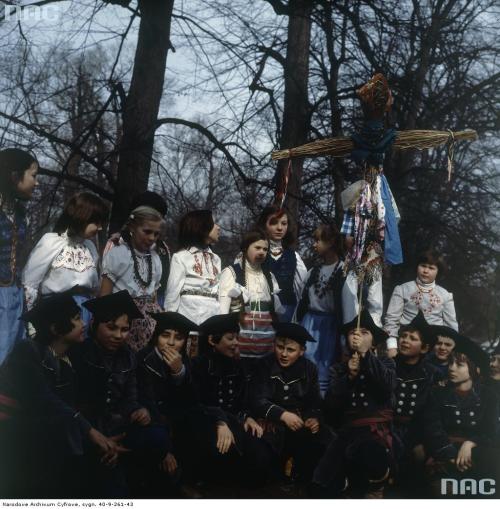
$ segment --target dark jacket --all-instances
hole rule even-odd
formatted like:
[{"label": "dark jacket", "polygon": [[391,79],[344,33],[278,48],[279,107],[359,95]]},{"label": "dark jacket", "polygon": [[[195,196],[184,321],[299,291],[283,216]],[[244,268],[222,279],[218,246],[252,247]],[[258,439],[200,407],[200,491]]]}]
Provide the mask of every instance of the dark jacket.
[{"label": "dark jacket", "polygon": [[479,383],[475,383],[470,391],[466,393],[458,393],[452,384],[448,383],[434,387],[431,393],[430,405],[425,413],[425,445],[430,455],[438,459],[455,458],[458,451],[457,446],[453,445],[451,438],[469,440],[485,447],[492,446],[497,418],[496,398],[490,388]]},{"label": "dark jacket", "polygon": [[159,356],[154,346],[149,346],[138,353],[137,381],[140,401],[149,411],[153,420],[160,423],[174,418],[195,404],[196,398],[191,378],[191,371],[188,359],[183,357],[183,374],[176,376],[172,375],[170,368]]},{"label": "dark jacket", "polygon": [[123,345],[116,352],[109,352],[102,349],[95,341],[87,341],[72,352],[71,359],[79,380],[78,401],[78,407],[85,416],[97,429],[105,434],[113,434],[129,423],[129,419],[132,412],[142,407],[138,400],[136,377],[136,360],[135,355],[127,345]]},{"label": "dark jacket", "polygon": [[275,276],[279,286],[280,290],[279,296],[280,300],[283,305],[295,305],[297,301],[293,286],[295,273],[297,265],[297,258],[294,250],[290,248],[286,248],[279,259],[275,260],[269,252],[263,265],[262,268],[272,272]]},{"label": "dark jacket", "polygon": [[242,424],[249,415],[249,398],[248,383],[249,379],[241,361],[229,358],[214,352],[207,355],[203,355],[193,359],[192,368],[192,378],[197,397],[197,401],[204,406],[210,408],[218,414],[218,419],[227,423],[231,416],[236,417]]},{"label": "dark jacket", "polygon": [[320,418],[322,403],[319,388],[317,368],[312,362],[302,356],[291,366],[286,368],[281,367],[273,352],[262,359],[257,370],[252,395],[254,410],[257,417],[279,422],[281,416],[286,410],[299,414],[303,420],[312,417]]},{"label": "dark jacket", "polygon": [[396,373],[394,360],[386,357],[378,357],[369,350],[360,362],[360,371],[356,379],[350,380],[347,361],[335,364],[331,369],[331,379],[330,386],[325,396],[325,411],[329,421],[335,427],[339,427],[357,419],[362,419],[377,416],[382,412],[387,415],[391,414],[393,405],[396,382]]}]

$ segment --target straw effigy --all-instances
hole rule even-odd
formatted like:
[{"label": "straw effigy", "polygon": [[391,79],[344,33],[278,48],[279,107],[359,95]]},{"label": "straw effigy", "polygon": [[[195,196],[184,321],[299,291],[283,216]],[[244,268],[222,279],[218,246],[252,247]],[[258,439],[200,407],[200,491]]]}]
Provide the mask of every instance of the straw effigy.
[{"label": "straw effigy", "polygon": [[[400,150],[414,149],[421,150],[432,148],[445,144],[465,140],[475,140],[478,138],[476,130],[453,131],[417,130],[398,131],[392,148]],[[317,157],[321,156],[342,157],[348,156],[354,148],[354,144],[350,137],[336,137],[312,142],[291,149],[272,151],[272,160],[289,159],[304,157]]]}]

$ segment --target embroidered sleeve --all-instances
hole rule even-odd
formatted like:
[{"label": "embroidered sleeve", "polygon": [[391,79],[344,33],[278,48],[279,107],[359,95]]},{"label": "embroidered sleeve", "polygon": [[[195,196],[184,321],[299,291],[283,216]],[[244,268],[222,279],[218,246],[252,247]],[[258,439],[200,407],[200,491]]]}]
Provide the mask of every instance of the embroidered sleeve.
[{"label": "embroidered sleeve", "polygon": [[47,233],[41,238],[32,251],[25,266],[22,276],[22,283],[25,290],[26,300],[28,309],[31,309],[36,302],[40,285],[43,281],[50,270],[52,262],[64,248],[66,242],[62,237],[55,233]]},{"label": "embroidered sleeve", "polygon": [[458,332],[458,323],[456,317],[456,313],[454,303],[453,295],[446,291],[447,295],[443,299],[443,325],[450,327]]},{"label": "embroidered sleeve", "polygon": [[230,267],[226,267],[221,274],[219,287],[219,291],[220,313],[225,314],[229,312],[231,303],[231,297],[227,294],[236,286],[236,281],[233,272]]},{"label": "embroidered sleeve", "polygon": [[[392,338],[396,338],[396,342],[397,340],[399,327],[404,308],[404,300],[402,286],[400,285],[395,287],[390,300],[386,314],[384,326],[385,330],[389,333],[390,337],[388,341]],[[387,345],[389,349],[389,343]]]},{"label": "embroidered sleeve", "polygon": [[180,304],[180,293],[184,285],[186,277],[186,270],[181,258],[181,253],[175,253],[172,257],[169,276],[165,296],[165,311],[177,311]]}]

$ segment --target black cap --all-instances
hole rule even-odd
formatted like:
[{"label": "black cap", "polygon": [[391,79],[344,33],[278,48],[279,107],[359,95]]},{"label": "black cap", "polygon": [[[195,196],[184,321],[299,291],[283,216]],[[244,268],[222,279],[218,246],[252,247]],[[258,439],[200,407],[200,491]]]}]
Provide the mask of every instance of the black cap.
[{"label": "black cap", "polygon": [[414,329],[420,332],[421,337],[423,343],[427,344],[432,349],[436,343],[437,339],[437,335],[434,329],[425,319],[423,312],[420,309],[417,314],[410,323],[401,326],[401,330],[408,329]]},{"label": "black cap", "polygon": [[500,355],[500,341],[499,341],[491,353],[491,355]]},{"label": "black cap", "polygon": [[308,342],[317,342],[306,329],[300,325],[295,323],[288,323],[278,322],[273,324],[276,334],[276,338],[289,339],[295,341],[303,346]]},{"label": "black cap", "polygon": [[131,204],[130,209],[130,213],[136,208],[142,206],[147,206],[152,208],[156,210],[164,217],[167,213],[168,209],[167,204],[163,197],[157,193],[150,191],[146,191],[134,197]]},{"label": "black cap", "polygon": [[240,328],[239,321],[239,313],[230,313],[228,314],[216,315],[209,318],[199,326],[201,333],[205,335],[222,335],[229,332],[239,332]]},{"label": "black cap", "polygon": [[456,344],[458,340],[457,338],[461,335],[458,332],[450,327],[442,325],[430,325],[430,329],[431,328],[433,333],[436,337],[439,336],[446,337],[454,340]]},{"label": "black cap", "polygon": [[[364,328],[368,330],[372,333],[373,337],[373,344],[376,345],[380,344],[388,338],[388,333],[381,328],[376,325],[372,318],[370,313],[364,308],[361,312],[360,327]],[[341,328],[341,333],[347,336],[348,332],[357,328],[358,315],[350,322],[345,324]]]},{"label": "black cap", "polygon": [[117,318],[123,314],[127,315],[129,320],[144,318],[143,314],[141,312],[137,307],[127,290],[124,290],[84,302],[82,305],[92,313],[95,319],[102,321],[111,320]]},{"label": "black cap", "polygon": [[461,335],[457,335],[455,341],[456,343],[454,348],[453,353],[461,353],[466,355],[476,366],[480,368],[481,374],[485,374],[489,369],[489,357],[487,353],[476,343],[470,339],[465,336]]},{"label": "black cap", "polygon": [[71,292],[64,292],[45,298],[41,298],[33,308],[23,314],[20,319],[31,323],[37,332],[41,329],[48,329],[52,324],[60,322],[63,317],[72,318],[81,312],[80,308],[73,298]]},{"label": "black cap", "polygon": [[154,335],[168,329],[174,330],[187,335],[192,331],[198,331],[198,326],[193,322],[181,314],[176,312],[172,312],[153,313],[148,313],[156,322],[156,326],[153,335]]}]

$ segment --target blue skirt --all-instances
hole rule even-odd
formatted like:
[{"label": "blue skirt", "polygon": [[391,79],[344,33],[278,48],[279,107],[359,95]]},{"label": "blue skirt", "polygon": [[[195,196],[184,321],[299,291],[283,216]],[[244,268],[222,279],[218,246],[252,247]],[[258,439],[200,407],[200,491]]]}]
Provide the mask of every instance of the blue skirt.
[{"label": "blue skirt", "polygon": [[26,333],[25,324],[20,318],[23,312],[24,306],[24,289],[14,285],[0,288],[0,363],[1,365],[16,343],[24,338]]},{"label": "blue skirt", "polygon": [[317,343],[308,342],[305,355],[308,359],[315,363],[318,369],[318,375],[321,393],[324,394],[328,388],[330,375],[329,371],[336,358],[340,355],[341,347],[337,339],[337,330],[338,326],[335,316],[329,313],[318,312],[314,311],[308,311],[302,320],[301,324],[313,337]]}]

